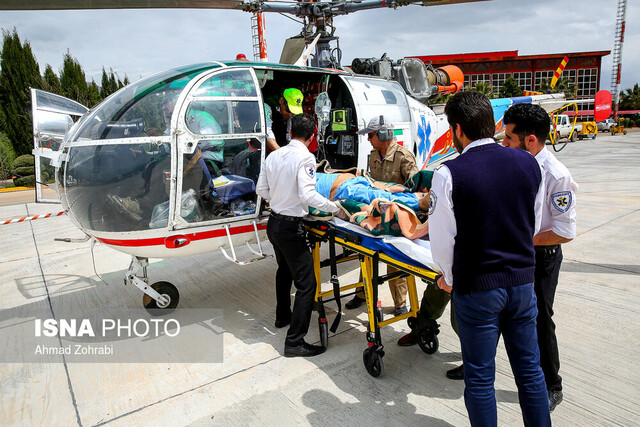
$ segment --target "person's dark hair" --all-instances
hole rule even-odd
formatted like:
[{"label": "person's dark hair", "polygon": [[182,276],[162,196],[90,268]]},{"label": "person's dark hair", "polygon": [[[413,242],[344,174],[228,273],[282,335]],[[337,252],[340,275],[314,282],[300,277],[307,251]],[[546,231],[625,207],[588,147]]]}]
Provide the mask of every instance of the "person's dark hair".
[{"label": "person's dark hair", "polygon": [[291,113],[288,103],[284,97],[284,91],[285,90],[281,91],[280,98],[284,101],[283,104],[285,109],[287,113]]},{"label": "person's dark hair", "polygon": [[511,107],[505,112],[503,120],[504,124],[515,124],[513,132],[519,137],[520,141],[524,141],[527,135],[535,135],[540,144],[544,144],[549,133],[551,121],[549,116],[545,110],[538,105],[525,103],[520,103]]},{"label": "person's dark hair", "polygon": [[473,141],[484,138],[493,138],[495,131],[495,125],[493,111],[489,99],[484,95],[478,92],[458,92],[450,99],[445,106],[445,111],[449,124],[454,128],[459,124],[463,132],[469,140]]},{"label": "person's dark hair", "polygon": [[314,118],[310,115],[306,113],[296,115],[292,116],[291,121],[291,137],[294,139],[300,139],[304,141],[308,139],[313,135],[316,125]]}]

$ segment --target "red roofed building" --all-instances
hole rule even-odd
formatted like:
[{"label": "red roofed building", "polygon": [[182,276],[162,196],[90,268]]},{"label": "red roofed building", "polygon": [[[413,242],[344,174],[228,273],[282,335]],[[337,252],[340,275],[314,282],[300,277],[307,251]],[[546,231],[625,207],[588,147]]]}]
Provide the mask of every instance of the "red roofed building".
[{"label": "red roofed building", "polygon": [[[610,54],[610,51],[600,51],[529,55],[518,56],[518,50],[506,51],[437,55],[411,56],[436,67],[447,65],[456,65],[461,69],[464,75],[464,86],[473,86],[478,83],[487,83],[493,86],[494,93],[498,94],[507,77],[514,77],[523,90],[538,91],[543,79],[551,79],[564,57],[568,56],[569,60],[562,74],[561,78],[567,78],[577,85],[577,99],[593,98],[600,87],[602,57]],[[589,108],[593,114],[593,103],[589,106],[583,105],[579,107],[586,115]]]}]

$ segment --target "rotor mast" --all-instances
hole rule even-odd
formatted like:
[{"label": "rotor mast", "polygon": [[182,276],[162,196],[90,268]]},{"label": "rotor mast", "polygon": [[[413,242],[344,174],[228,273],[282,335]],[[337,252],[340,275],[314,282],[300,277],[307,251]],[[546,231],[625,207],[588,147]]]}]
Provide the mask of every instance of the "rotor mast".
[{"label": "rotor mast", "polygon": [[411,4],[422,4],[422,1],[408,0],[375,0],[356,2],[350,2],[345,0],[328,2],[315,2],[308,0],[302,0],[295,3],[279,3],[260,0],[256,2],[245,5],[244,10],[251,12],[273,12],[290,14],[304,19],[304,25],[300,35],[305,38],[305,44],[309,45],[319,34],[314,54],[311,58],[311,66],[326,68],[338,68],[340,64],[340,50],[336,48],[337,55],[334,55],[330,45],[331,41],[337,41],[338,37],[334,35],[333,17],[363,10],[383,8],[394,8]]}]

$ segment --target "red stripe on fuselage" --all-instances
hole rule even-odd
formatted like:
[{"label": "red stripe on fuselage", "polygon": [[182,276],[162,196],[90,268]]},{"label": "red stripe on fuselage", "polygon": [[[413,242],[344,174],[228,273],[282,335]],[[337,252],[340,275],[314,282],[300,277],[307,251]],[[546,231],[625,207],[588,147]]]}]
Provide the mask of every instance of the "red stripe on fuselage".
[{"label": "red stripe on fuselage", "polygon": [[[96,238],[102,243],[115,246],[132,247],[152,246],[165,245],[166,236],[161,238],[139,239],[118,239]],[[187,237],[191,242],[195,241],[227,236],[225,229],[219,229],[196,233],[186,234],[188,233],[181,234]],[[245,233],[254,231],[253,225],[245,225],[247,226],[242,226],[230,228],[229,231],[232,235]],[[258,225],[258,230],[266,229],[266,225]],[[173,234],[180,234],[179,231]]]}]

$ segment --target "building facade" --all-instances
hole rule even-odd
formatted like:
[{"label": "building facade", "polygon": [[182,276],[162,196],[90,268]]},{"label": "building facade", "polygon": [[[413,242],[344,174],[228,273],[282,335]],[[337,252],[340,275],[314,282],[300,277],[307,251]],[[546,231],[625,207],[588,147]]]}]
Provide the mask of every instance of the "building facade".
[{"label": "building facade", "polygon": [[[512,77],[516,80],[521,88],[528,91],[539,91],[544,79],[551,79],[565,56],[569,59],[561,77],[569,79],[569,82],[577,85],[576,99],[592,99],[600,88],[602,57],[609,55],[611,51],[600,51],[529,55],[518,56],[518,50],[493,52],[438,55],[412,56],[428,64],[438,67],[445,65],[456,65],[461,69],[464,75],[464,87],[472,87],[479,83],[486,83],[492,86],[495,94],[499,94],[501,88],[507,78]],[[589,115],[588,110],[593,114],[593,103],[580,105],[581,115]]]}]

